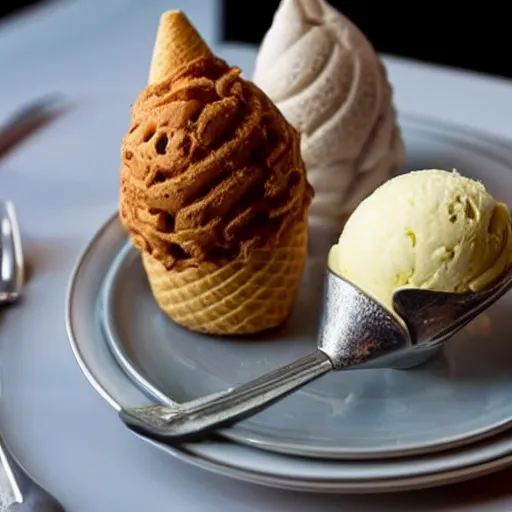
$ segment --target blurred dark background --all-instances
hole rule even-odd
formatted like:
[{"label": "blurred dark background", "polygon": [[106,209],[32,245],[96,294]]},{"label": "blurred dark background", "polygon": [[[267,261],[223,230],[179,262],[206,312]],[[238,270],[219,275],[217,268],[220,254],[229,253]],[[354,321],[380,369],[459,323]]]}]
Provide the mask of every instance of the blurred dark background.
[{"label": "blurred dark background", "polygon": [[[448,65],[512,78],[512,61],[509,50],[510,19],[506,2],[490,0],[471,3],[433,0],[420,2],[395,0],[382,1],[370,0],[330,0],[331,5],[335,6],[355,23],[367,36],[378,51],[434,63]],[[223,0],[224,38],[230,41],[240,41],[259,43],[272,20],[273,14],[279,2],[275,0]]]},{"label": "blurred dark background", "polygon": [[[378,51],[434,63],[447,65],[512,78],[512,61],[508,50],[507,37],[510,30],[507,3],[493,0],[471,4],[463,2],[431,0],[427,2],[403,2],[399,0],[378,1],[374,0],[330,0],[331,4],[348,16],[368,37]],[[223,38],[231,42],[244,42],[258,44],[271,23],[279,0],[222,0]],[[33,4],[40,4],[45,0],[0,0],[0,17],[8,16]],[[173,2],[169,0],[169,9]]]},{"label": "blurred dark background", "polygon": [[43,3],[42,1],[32,0],[0,0],[0,19],[5,16],[10,15],[31,5]]}]

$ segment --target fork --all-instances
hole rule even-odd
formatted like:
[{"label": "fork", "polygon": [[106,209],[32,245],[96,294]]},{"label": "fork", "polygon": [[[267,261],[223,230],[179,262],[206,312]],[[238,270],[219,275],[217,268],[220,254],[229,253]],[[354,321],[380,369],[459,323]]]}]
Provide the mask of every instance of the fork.
[{"label": "fork", "polygon": [[[63,508],[57,500],[30,478],[20,466],[5,445],[0,434],[0,512],[64,512]],[[14,206],[10,200],[0,205],[0,305],[7,305],[16,302],[21,296],[24,280],[24,263],[20,232]]]}]

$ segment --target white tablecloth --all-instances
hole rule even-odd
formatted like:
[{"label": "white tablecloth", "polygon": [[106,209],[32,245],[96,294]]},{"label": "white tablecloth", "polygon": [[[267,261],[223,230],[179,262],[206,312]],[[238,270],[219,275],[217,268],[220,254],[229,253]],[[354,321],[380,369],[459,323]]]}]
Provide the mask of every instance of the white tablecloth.
[{"label": "white tablecloth", "polygon": [[[155,30],[162,10],[182,7],[216,51],[251,75],[255,51],[252,47],[217,44],[220,12],[214,0],[108,0],[76,0],[72,2],[55,2],[0,23],[0,120],[31,99],[53,91],[63,92],[71,102],[70,110],[0,162],[1,196],[13,199],[19,211],[31,274],[23,304],[1,312],[0,349],[2,392],[0,423],[6,440],[28,471],[72,512],[206,511],[210,512],[273,511],[378,511],[443,510],[501,512],[512,510],[512,470],[467,484],[421,492],[381,496],[334,496],[304,495],[245,484],[191,467],[143,443],[130,434],[82,376],[69,348],[64,322],[65,291],[70,272],[82,248],[104,220],[115,210],[118,194],[119,139],[128,126],[129,106],[145,83]],[[399,109],[461,123],[512,138],[512,82],[390,58],[386,60]]]}]

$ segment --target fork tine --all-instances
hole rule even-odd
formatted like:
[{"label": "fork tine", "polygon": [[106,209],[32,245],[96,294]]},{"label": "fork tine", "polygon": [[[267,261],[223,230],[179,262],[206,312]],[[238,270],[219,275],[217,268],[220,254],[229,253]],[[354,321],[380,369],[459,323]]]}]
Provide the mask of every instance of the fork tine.
[{"label": "fork tine", "polygon": [[17,279],[16,288],[18,291],[24,285],[24,258],[21,238],[21,234],[14,204],[8,199],[5,204],[5,209],[11,224],[12,242],[14,255],[14,259],[16,266],[16,275]]},{"label": "fork tine", "polygon": [[0,271],[1,273],[2,288],[0,296],[0,302],[13,302],[19,298],[24,282],[24,260],[20,232],[15,209],[12,201],[6,201],[3,206],[0,229],[1,233],[1,245],[0,249],[2,254]]}]

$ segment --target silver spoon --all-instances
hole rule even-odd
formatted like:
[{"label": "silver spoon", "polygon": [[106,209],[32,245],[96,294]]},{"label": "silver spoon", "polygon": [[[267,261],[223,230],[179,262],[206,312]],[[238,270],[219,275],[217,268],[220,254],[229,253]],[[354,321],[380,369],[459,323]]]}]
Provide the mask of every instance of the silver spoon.
[{"label": "silver spoon", "polygon": [[371,368],[411,368],[424,362],[437,352],[445,341],[497,300],[512,287],[512,266],[498,281],[483,291],[458,294],[404,288],[394,293],[393,302],[396,316],[356,287],[331,271],[327,271],[322,317],[318,337],[318,348],[310,354],[239,387],[214,396],[205,397],[173,407],[160,405],[122,410],[119,415],[129,428],[145,436],[171,443],[189,440],[199,440],[215,428],[223,427],[250,416],[265,408],[309,382],[332,370],[341,370]]},{"label": "silver spoon", "polygon": [[[5,445],[0,435],[0,510],[8,512],[64,512],[63,508],[54,498],[31,479],[18,464]],[[7,200],[0,209],[0,305],[7,305],[16,302],[21,296],[24,283],[24,263],[20,232],[13,203]]]}]

